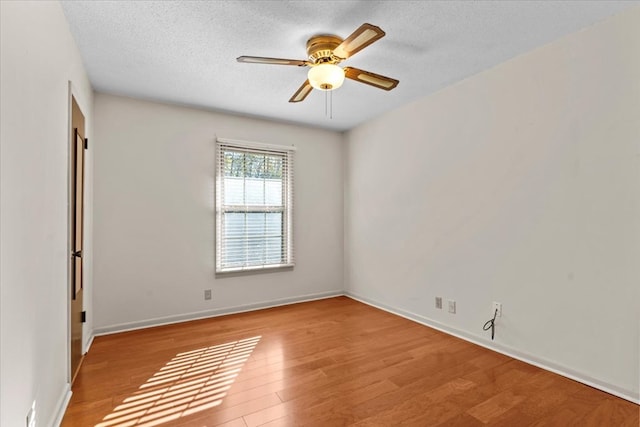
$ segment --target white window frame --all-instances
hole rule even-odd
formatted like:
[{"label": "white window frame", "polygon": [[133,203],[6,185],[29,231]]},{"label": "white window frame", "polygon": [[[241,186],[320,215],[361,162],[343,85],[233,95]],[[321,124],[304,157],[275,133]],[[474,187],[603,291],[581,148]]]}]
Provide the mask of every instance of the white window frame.
[{"label": "white window frame", "polygon": [[[216,195],[215,199],[216,219],[216,248],[215,261],[217,274],[222,273],[294,267],[293,223],[293,197],[294,153],[296,149],[294,146],[285,146],[222,138],[216,138],[216,170],[215,187]],[[224,231],[224,215],[228,212],[283,212],[283,257],[280,263],[272,264],[250,265],[227,267],[223,265],[224,255],[226,251],[224,244],[225,240]],[[248,205],[224,205],[224,170],[223,153],[227,150],[239,151],[249,153],[283,156],[287,166],[283,167],[282,188],[282,206]]]}]

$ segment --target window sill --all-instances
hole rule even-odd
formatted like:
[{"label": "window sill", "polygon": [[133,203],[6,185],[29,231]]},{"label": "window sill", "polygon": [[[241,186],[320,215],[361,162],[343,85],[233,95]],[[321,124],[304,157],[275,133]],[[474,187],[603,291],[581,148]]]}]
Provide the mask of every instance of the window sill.
[{"label": "window sill", "polygon": [[221,270],[216,270],[216,276],[224,276],[241,275],[248,274],[263,273],[274,272],[284,270],[292,270],[295,264],[291,263],[292,264],[281,264],[262,266],[245,267],[237,268],[232,268]]}]

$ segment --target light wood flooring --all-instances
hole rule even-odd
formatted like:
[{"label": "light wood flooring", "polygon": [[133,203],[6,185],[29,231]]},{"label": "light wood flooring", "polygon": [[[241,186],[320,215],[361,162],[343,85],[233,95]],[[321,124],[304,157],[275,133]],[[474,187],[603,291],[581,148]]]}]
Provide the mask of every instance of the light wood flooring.
[{"label": "light wood flooring", "polygon": [[315,426],[389,426],[402,425],[425,426],[639,426],[639,406],[576,382],[344,297],[329,299],[100,337],[95,339],[73,386],[73,395],[61,426],[100,427],[155,426],[205,427],[221,425],[231,427],[310,425]]}]

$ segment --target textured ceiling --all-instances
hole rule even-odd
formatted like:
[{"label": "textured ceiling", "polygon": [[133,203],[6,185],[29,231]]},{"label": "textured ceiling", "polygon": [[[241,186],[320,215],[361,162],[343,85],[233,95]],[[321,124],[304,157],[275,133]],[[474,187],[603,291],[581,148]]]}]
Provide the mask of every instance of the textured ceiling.
[{"label": "textured ceiling", "polygon": [[[309,125],[337,130],[346,130],[379,115],[567,34],[588,26],[639,3],[616,1],[498,1],[492,2],[422,1],[75,1],[62,1],[63,8],[95,89],[99,91]],[[311,35],[326,33],[346,37],[365,21],[378,26],[386,32],[386,36],[341,64],[400,79],[399,87],[388,92],[349,80],[333,94],[333,119],[325,116],[325,94],[314,90],[303,103],[292,104],[287,101],[305,80],[307,68],[236,63],[236,56],[245,55],[306,59],[305,43]]]}]

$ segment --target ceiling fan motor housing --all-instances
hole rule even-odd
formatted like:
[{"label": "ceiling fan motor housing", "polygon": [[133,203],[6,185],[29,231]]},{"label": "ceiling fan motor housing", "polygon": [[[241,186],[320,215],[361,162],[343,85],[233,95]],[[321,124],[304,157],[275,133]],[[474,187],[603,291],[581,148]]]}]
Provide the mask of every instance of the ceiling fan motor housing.
[{"label": "ceiling fan motor housing", "polygon": [[333,50],[342,43],[343,39],[337,36],[331,35],[318,35],[311,38],[307,41],[307,51],[310,61],[314,64],[329,63],[336,64],[342,61],[343,59],[333,55]]}]

